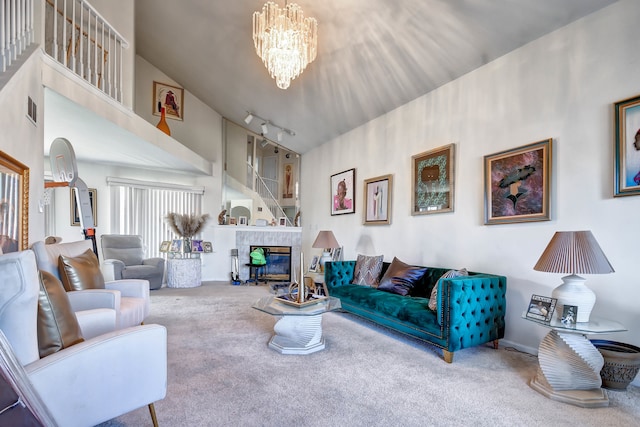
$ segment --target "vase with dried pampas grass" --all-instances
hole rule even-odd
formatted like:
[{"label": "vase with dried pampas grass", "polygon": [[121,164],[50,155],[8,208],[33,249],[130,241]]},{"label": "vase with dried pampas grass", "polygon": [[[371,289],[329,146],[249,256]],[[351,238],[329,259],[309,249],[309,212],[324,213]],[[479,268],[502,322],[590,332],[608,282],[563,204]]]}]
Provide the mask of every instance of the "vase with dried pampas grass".
[{"label": "vase with dried pampas grass", "polygon": [[169,213],[166,217],[167,222],[171,229],[178,235],[184,239],[184,252],[191,252],[191,238],[202,230],[209,218],[209,214],[196,215],[194,214],[187,214]]}]

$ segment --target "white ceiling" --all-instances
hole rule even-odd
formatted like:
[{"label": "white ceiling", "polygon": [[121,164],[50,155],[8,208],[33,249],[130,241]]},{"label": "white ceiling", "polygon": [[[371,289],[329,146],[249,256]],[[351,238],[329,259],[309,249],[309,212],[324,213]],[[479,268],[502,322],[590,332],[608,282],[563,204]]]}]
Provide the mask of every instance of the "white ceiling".
[{"label": "white ceiling", "polygon": [[[318,57],[286,90],[279,90],[255,52],[252,39],[252,13],[262,8],[263,0],[135,0],[135,40],[131,44],[138,54],[176,81],[200,100],[225,117],[242,124],[248,110],[294,132],[295,136],[284,135],[282,145],[298,153],[303,153],[433,90],[497,58],[571,22],[615,2],[608,0],[298,0],[306,15],[318,19]],[[154,127],[135,115],[126,118],[139,131],[137,135],[49,90],[45,97],[45,140],[50,142],[61,135],[70,139],[79,160],[207,175],[211,173],[211,164],[179,144],[168,144]],[[248,128],[259,134],[261,121],[255,119]],[[272,140],[277,139],[274,132],[267,135]]]},{"label": "white ceiling", "polygon": [[[212,1],[208,0],[137,0],[135,10],[136,39],[134,45],[139,54],[220,114],[240,124],[249,110],[297,133],[295,137],[284,136],[283,145],[295,151],[302,153],[400,106],[543,35],[610,4],[616,0],[296,0],[307,15],[318,19],[318,57],[286,90],[278,89],[255,52],[252,39],[252,13],[262,8],[263,0]],[[260,134],[260,121],[254,120],[250,128]]]}]

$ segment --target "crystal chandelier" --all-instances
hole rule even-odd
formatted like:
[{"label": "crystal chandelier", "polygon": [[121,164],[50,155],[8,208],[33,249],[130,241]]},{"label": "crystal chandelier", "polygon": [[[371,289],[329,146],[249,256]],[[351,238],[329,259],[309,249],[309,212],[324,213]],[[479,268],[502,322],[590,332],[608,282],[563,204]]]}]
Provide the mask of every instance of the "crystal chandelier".
[{"label": "crystal chandelier", "polygon": [[285,5],[282,9],[274,2],[267,2],[263,7],[261,12],[253,12],[253,38],[256,51],[268,70],[272,78],[276,79],[277,86],[282,89],[287,89],[291,81],[301,74],[308,64],[316,58],[317,52],[317,22],[315,18],[305,18],[301,7],[294,3]]}]

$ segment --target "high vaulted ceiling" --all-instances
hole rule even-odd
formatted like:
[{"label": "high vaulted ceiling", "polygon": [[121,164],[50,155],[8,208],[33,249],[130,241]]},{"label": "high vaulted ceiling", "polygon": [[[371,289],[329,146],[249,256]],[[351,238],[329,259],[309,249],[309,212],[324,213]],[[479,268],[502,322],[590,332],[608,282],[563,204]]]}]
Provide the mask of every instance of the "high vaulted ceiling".
[{"label": "high vaulted ceiling", "polygon": [[[252,13],[262,9],[263,0],[136,0],[135,17],[136,32],[135,51],[217,112],[240,124],[249,110],[297,133],[294,137],[285,135],[281,145],[302,153],[431,91],[541,36],[610,4],[616,0],[296,0],[306,15],[318,19],[318,58],[285,90],[279,89],[256,54],[252,38]],[[254,120],[249,127],[260,134],[260,121]],[[275,132],[267,136],[275,140]]]}]

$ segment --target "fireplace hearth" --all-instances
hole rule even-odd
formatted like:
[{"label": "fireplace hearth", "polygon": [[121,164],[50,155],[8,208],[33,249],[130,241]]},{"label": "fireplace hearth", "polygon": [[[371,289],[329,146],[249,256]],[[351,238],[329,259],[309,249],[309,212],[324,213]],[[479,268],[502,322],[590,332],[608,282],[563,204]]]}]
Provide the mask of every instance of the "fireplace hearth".
[{"label": "fireplace hearth", "polygon": [[252,245],[248,248],[250,253],[257,248],[262,248],[264,251],[267,263],[266,267],[262,269],[259,279],[270,281],[278,281],[287,282],[291,281],[291,246],[278,246]]}]

